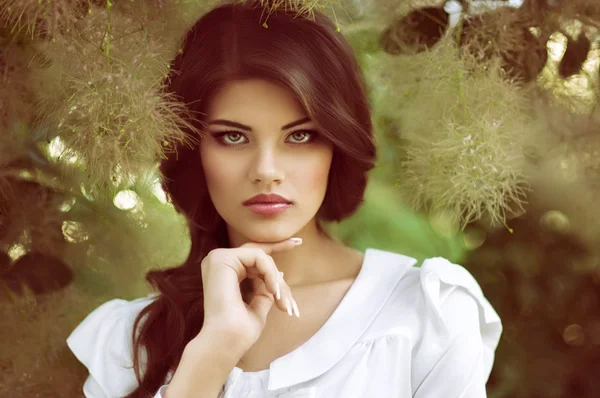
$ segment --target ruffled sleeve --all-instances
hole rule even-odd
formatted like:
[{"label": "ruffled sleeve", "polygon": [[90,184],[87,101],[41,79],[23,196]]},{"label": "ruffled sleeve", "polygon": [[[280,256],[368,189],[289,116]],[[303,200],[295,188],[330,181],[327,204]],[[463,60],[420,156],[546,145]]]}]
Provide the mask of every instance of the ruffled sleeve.
[{"label": "ruffled sleeve", "polygon": [[500,318],[486,298],[477,282],[465,268],[438,257],[425,260],[420,270],[420,280],[425,309],[422,339],[413,358],[413,398],[481,398],[486,397],[486,384],[492,369],[496,349],[502,333],[502,326]]},{"label": "ruffled sleeve", "polygon": [[[90,313],[77,327],[66,340],[68,346],[75,356],[89,370],[89,375],[83,387],[83,393],[86,398],[118,398],[123,397],[134,391],[138,384],[135,375],[133,367],[133,358],[132,335],[134,321],[141,310],[153,300],[151,295],[137,300],[129,301],[118,299],[111,300],[103,304]],[[160,390],[155,397],[160,398]]]}]

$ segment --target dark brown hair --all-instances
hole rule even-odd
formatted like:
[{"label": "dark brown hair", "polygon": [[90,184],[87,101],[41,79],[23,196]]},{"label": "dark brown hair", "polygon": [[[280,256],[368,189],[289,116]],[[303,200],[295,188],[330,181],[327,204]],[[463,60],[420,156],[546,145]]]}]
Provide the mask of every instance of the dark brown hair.
[{"label": "dark brown hair", "polygon": [[[172,62],[171,72],[166,81],[166,89],[177,96],[193,113],[200,115],[193,120],[202,131],[202,117],[212,96],[223,85],[234,80],[253,78],[267,79],[288,88],[299,100],[323,137],[333,143],[334,151],[325,198],[317,215],[317,220],[338,222],[354,213],[363,200],[368,171],[373,168],[376,155],[370,111],[363,76],[350,46],[338,32],[330,19],[316,10],[313,15],[299,15],[297,10],[280,8],[268,15],[257,0],[223,3],[201,17],[185,35],[181,51]],[[134,367],[139,387],[127,397],[152,397],[165,382],[169,371],[176,369],[186,344],[198,334],[203,325],[203,291],[200,264],[209,251],[218,247],[229,247],[225,224],[218,214],[208,194],[197,146],[182,146],[161,163],[164,190],[176,209],[186,217],[191,235],[191,249],[187,260],[179,266],[147,272],[146,280],[160,293],[156,299],[139,314],[134,325]]]}]

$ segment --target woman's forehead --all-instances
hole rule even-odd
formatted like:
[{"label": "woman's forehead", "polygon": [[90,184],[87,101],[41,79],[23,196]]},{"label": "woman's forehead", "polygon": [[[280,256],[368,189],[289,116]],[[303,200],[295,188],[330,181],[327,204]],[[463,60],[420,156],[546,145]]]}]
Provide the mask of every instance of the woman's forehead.
[{"label": "woman's forehead", "polygon": [[[211,101],[207,111],[209,123],[216,120],[229,120],[244,124],[267,125],[271,126],[275,125],[279,128],[290,128],[289,124],[308,117],[307,112],[291,91],[284,87],[265,80],[254,79],[230,82],[217,91]],[[305,123],[311,120],[304,120]]]}]

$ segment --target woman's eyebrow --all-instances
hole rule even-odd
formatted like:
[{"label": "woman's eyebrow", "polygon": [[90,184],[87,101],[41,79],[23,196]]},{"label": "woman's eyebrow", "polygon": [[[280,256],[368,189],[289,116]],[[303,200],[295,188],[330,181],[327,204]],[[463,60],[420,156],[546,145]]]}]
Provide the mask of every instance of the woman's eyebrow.
[{"label": "woman's eyebrow", "polygon": [[[221,125],[229,127],[232,127],[251,132],[253,131],[251,127],[237,122],[222,119],[219,119],[208,122],[208,125]],[[310,121],[310,117],[306,117],[282,126],[281,130],[286,130],[305,123]]]}]

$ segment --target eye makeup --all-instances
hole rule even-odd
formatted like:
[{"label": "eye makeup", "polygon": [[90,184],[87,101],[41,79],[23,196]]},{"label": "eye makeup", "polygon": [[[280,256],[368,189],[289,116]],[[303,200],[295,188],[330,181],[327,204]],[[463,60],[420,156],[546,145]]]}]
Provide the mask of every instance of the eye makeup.
[{"label": "eye makeup", "polygon": [[[228,131],[212,132],[210,133],[220,145],[232,147],[242,145],[240,142],[242,139],[242,137],[247,138],[243,132],[235,130],[226,130]],[[290,142],[294,145],[307,145],[313,142],[318,138],[319,134],[316,130],[310,129],[301,129],[293,132],[289,133],[287,138],[289,138],[300,133],[303,134],[303,137],[308,137],[308,139],[301,142],[295,141]],[[226,136],[230,138],[233,137],[240,137],[239,139],[231,141],[226,140]]]}]

